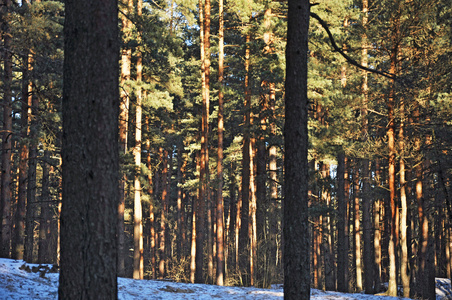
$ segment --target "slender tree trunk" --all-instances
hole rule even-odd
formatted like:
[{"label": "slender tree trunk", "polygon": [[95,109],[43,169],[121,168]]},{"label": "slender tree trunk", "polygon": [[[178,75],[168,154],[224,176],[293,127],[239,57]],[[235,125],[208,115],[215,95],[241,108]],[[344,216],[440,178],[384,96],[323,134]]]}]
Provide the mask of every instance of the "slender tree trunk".
[{"label": "slender tree trunk", "polygon": [[251,93],[249,85],[250,57],[250,34],[247,34],[245,40],[245,80],[244,84],[245,92],[245,98],[244,109],[245,109],[243,138],[244,142],[243,147],[242,170],[242,190],[241,221],[241,227],[239,235],[239,269],[243,284],[246,286],[250,285],[250,246],[249,232],[250,212],[249,208],[250,204],[250,181],[251,173],[250,164],[251,158],[250,154],[251,140],[250,136],[251,116]]},{"label": "slender tree trunk", "polygon": [[29,133],[29,123],[30,119],[29,102],[30,67],[29,62],[29,52],[23,56],[22,85],[21,112],[21,137],[19,149],[19,165],[18,188],[18,192],[17,207],[15,217],[15,222],[12,252],[12,258],[21,260],[24,259],[25,227],[25,222],[27,197],[27,178],[28,156],[28,145],[27,140]]},{"label": "slender tree trunk", "polygon": [[218,150],[217,154],[218,158],[217,165],[217,171],[218,185],[216,209],[217,214],[216,219],[217,234],[216,239],[217,265],[216,280],[216,284],[221,286],[224,285],[225,262],[224,255],[224,212],[223,189],[224,180],[223,179],[223,138],[224,122],[223,101],[224,61],[224,39],[223,0],[219,0],[219,53],[218,80],[220,85],[218,99]]},{"label": "slender tree trunk", "polygon": [[361,236],[360,213],[360,200],[358,192],[360,190],[359,181],[359,174],[360,176],[358,163],[356,160],[355,163],[353,178],[354,186],[353,188],[354,192],[354,253],[356,269],[356,289],[358,292],[362,291],[363,287],[362,272],[363,270],[361,250]]},{"label": "slender tree trunk", "polygon": [[[394,114],[395,98],[395,84],[394,80],[391,84],[387,105],[388,107],[388,128],[387,132],[389,152],[389,163],[388,167],[389,177],[390,205],[391,212],[390,219],[390,225],[389,246],[388,250],[389,258],[389,284],[387,293],[391,296],[397,296],[397,269],[396,258],[398,229],[397,216],[397,208],[396,193],[395,178],[396,174],[395,169],[396,160],[395,141],[395,118]],[[398,50],[396,46],[391,53],[391,62],[390,73],[395,75],[398,54]]]},{"label": "slender tree trunk", "polygon": [[[135,162],[134,194],[134,245],[133,268],[133,279],[143,279],[144,275],[143,243],[142,205],[141,202],[141,184],[140,180],[141,172],[141,165],[142,121],[142,92],[141,88],[142,80],[142,60],[141,49],[138,48],[136,68],[136,78],[138,85],[136,92],[136,113],[135,136],[135,146],[133,151]],[[137,0],[137,12],[138,16],[142,16],[142,0]]]},{"label": "slender tree trunk", "polygon": [[257,248],[257,228],[256,219],[257,201],[256,197],[255,160],[256,153],[255,148],[255,138],[252,138],[250,142],[250,198],[250,210],[249,215],[250,219],[249,226],[250,253],[250,285],[254,286],[256,282],[256,270]]},{"label": "slender tree trunk", "polygon": [[58,294],[58,299],[117,299],[117,244],[119,181],[118,121],[119,115],[119,57],[118,2],[114,0],[98,1],[77,0],[79,1],[65,1],[63,88],[62,180],[61,251],[60,272]]},{"label": "slender tree trunk", "polygon": [[[29,140],[28,155],[27,188],[26,193],[27,205],[26,203],[25,226],[25,235],[24,256],[24,260],[30,263],[33,263],[33,247],[34,225],[36,184],[36,166],[37,144],[36,138],[37,136],[37,123],[36,116],[38,108],[38,97],[33,96],[32,82],[29,80],[27,88],[27,99],[29,130],[28,136]],[[33,70],[34,59],[32,50],[28,55],[28,62],[27,66],[29,73]]]},{"label": "slender tree trunk", "polygon": [[346,246],[348,242],[348,234],[345,232],[346,216],[345,183],[345,155],[342,149],[338,151],[337,179],[338,183],[337,188],[337,195],[338,215],[337,228],[338,232],[337,257],[337,290],[340,292],[348,292],[348,285],[346,281],[346,270],[348,266],[348,255]]},{"label": "slender tree trunk", "polygon": [[[13,134],[12,129],[12,84],[13,76],[12,63],[11,38],[8,20],[3,20],[3,29],[4,33],[3,38],[4,55],[3,56],[4,66],[3,71],[3,126],[1,178],[1,197],[2,219],[1,238],[0,257],[10,258],[11,254],[12,224],[12,198],[11,185],[12,139]],[[10,9],[12,4],[11,0],[3,0],[2,14],[8,19]]]},{"label": "slender tree trunk", "polygon": [[[370,163],[368,159],[363,159],[362,164],[362,177],[363,185],[362,189],[363,193],[362,199],[363,221],[363,241],[364,246],[363,250],[364,274],[364,287],[365,293],[370,294],[374,292],[373,285],[374,279],[373,273],[372,244],[371,246],[372,234],[371,206],[372,200],[370,184],[371,178],[369,163]],[[362,117],[363,122],[362,127],[363,142],[367,141],[368,137],[368,73],[363,70],[362,89],[363,98]],[[367,34],[364,32],[362,36],[362,42],[361,65],[368,67]],[[368,26],[368,0],[363,0],[362,3],[363,6],[362,11],[362,25],[366,30]]]},{"label": "slender tree trunk", "polygon": [[[131,49],[123,48],[121,51],[121,65],[120,88],[120,101],[119,130],[119,149],[121,155],[125,155],[127,151],[128,125],[129,117],[129,93],[126,88],[127,83],[131,78]],[[125,208],[126,178],[124,173],[120,182],[120,195],[118,207],[118,276],[125,277],[125,262],[124,262],[126,254],[125,245],[125,235],[124,214]],[[132,25],[128,14],[132,12],[133,0],[126,0],[125,4],[126,8],[122,8],[123,14],[121,18],[122,29],[124,33],[124,42],[129,42]]]},{"label": "slender tree trunk", "polygon": [[177,185],[177,198],[176,202],[177,216],[176,224],[177,228],[177,247],[176,251],[178,259],[184,257],[184,253],[183,248],[185,244],[185,233],[182,226],[183,222],[184,214],[182,201],[183,196],[182,187],[181,188],[182,183],[183,163],[182,150],[183,144],[179,144],[177,151],[177,173],[176,177]]},{"label": "slender tree trunk", "polygon": [[402,98],[399,107],[400,119],[399,136],[399,149],[400,153],[399,170],[400,196],[401,209],[400,214],[400,236],[401,254],[400,269],[401,279],[403,287],[403,296],[409,299],[410,295],[410,278],[408,269],[409,265],[408,249],[407,232],[407,225],[408,227],[407,218],[408,211],[407,202],[406,184],[405,173],[405,162],[404,151],[405,145],[404,138],[404,124],[405,120],[404,103]]},{"label": "slender tree trunk", "polygon": [[[149,209],[149,243],[150,259],[150,263],[151,275],[153,279],[156,279],[156,272],[155,268],[156,264],[156,252],[155,229],[155,219],[154,210],[155,194],[153,190],[154,188],[153,176],[151,162],[151,152],[150,141],[148,138],[146,141],[146,152],[147,150],[146,162],[149,173],[148,177],[149,187],[148,192],[150,196]],[[146,117],[146,124],[149,125],[149,121]]]},{"label": "slender tree trunk", "polygon": [[168,151],[164,150],[162,161],[163,166],[162,175],[162,203],[160,219],[160,225],[159,248],[159,254],[160,258],[159,265],[159,279],[163,279],[165,275],[166,261],[166,252],[167,222],[168,200],[169,195],[167,187],[168,175]]},{"label": "slender tree trunk", "polygon": [[[192,210],[192,226],[191,247],[190,252],[191,256],[190,261],[190,282],[195,283],[196,279],[197,259],[196,261],[197,253],[197,245],[198,239],[197,235],[199,231],[196,230],[197,224],[197,220],[199,219],[197,215],[199,210],[199,199],[201,191],[201,183],[198,187],[198,196],[193,199]],[[196,169],[199,174],[201,171],[200,153],[198,152],[196,156]],[[202,263],[201,266],[202,268]]]},{"label": "slender tree trunk", "polygon": [[286,55],[286,77],[285,88],[286,92],[284,138],[285,155],[284,166],[285,173],[284,186],[284,223],[283,227],[284,241],[284,250],[283,254],[284,266],[284,289],[285,299],[310,299],[309,229],[308,216],[308,133],[307,126],[308,116],[307,107],[308,103],[307,94],[307,56],[308,50],[309,2],[300,0],[288,0],[288,25]]},{"label": "slender tree trunk", "polygon": [[39,231],[38,254],[38,263],[40,264],[51,263],[50,247],[50,224],[51,220],[50,201],[50,181],[49,183],[50,175],[48,162],[50,158],[49,150],[44,150],[44,159],[42,165],[42,192],[40,200],[41,213],[40,214]]}]

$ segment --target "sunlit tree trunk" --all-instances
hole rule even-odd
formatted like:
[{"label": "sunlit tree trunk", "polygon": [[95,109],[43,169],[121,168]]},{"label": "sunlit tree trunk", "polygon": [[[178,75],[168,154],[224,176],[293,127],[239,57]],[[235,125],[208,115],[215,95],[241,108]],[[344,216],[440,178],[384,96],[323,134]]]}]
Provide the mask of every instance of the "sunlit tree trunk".
[{"label": "sunlit tree trunk", "polygon": [[[143,279],[144,275],[143,243],[142,205],[141,202],[141,184],[140,180],[141,170],[141,160],[142,126],[142,92],[141,88],[142,80],[142,60],[141,49],[138,49],[136,67],[136,78],[138,85],[136,92],[136,106],[135,139],[135,145],[133,152],[135,163],[134,193],[134,237],[133,235],[134,243],[133,268],[133,279]],[[138,16],[142,16],[142,0],[137,0],[137,12]]]},{"label": "sunlit tree trunk", "polygon": [[[390,219],[389,248],[388,246],[389,262],[389,284],[387,293],[391,296],[397,296],[397,264],[396,262],[398,238],[398,226],[397,217],[398,211],[397,207],[395,177],[396,177],[395,166],[396,162],[395,137],[395,117],[394,113],[395,101],[395,82],[392,80],[387,103],[388,109],[388,127],[387,131],[389,154],[388,171],[389,176],[390,208],[391,212]],[[398,56],[398,50],[396,44],[391,52],[390,63],[391,63],[390,70],[390,74],[395,74]],[[397,26],[396,21],[395,22],[395,26]]]},{"label": "sunlit tree trunk", "polygon": [[[370,165],[369,159],[362,159],[362,179],[363,185],[362,190],[363,194],[362,199],[363,223],[363,255],[364,287],[365,293],[369,294],[373,293],[373,284],[374,280],[373,271],[372,247],[371,243],[372,239],[372,230],[371,209],[372,197],[370,185],[371,180]],[[362,87],[363,103],[361,111],[362,113],[362,138],[363,142],[368,141],[368,73],[364,70],[362,73]],[[365,67],[368,67],[367,35],[364,31],[362,35],[362,42],[361,65]],[[362,25],[367,31],[368,27],[368,0],[362,0]]]},{"label": "sunlit tree trunk", "polygon": [[400,215],[400,236],[401,254],[400,269],[401,279],[403,287],[403,296],[409,299],[410,295],[410,278],[408,269],[409,265],[408,249],[407,232],[407,215],[408,213],[407,200],[405,170],[405,158],[404,154],[405,142],[404,130],[405,122],[405,111],[404,100],[402,99],[399,106],[400,121],[398,139],[399,137],[399,149],[400,153],[399,168],[400,199],[401,208]]},{"label": "sunlit tree trunk", "polygon": [[362,258],[361,251],[361,235],[360,212],[360,198],[359,192],[360,188],[359,181],[359,164],[355,159],[354,163],[355,164],[354,168],[353,179],[354,187],[353,185],[354,196],[353,194],[354,200],[354,210],[353,208],[354,216],[354,228],[353,232],[354,236],[354,254],[356,270],[356,289],[359,293],[363,288],[362,272],[363,272]]},{"label": "sunlit tree trunk", "polygon": [[[121,64],[120,87],[120,104],[119,127],[119,143],[120,155],[125,155],[127,151],[128,125],[129,117],[129,92],[126,86],[128,85],[127,81],[131,80],[131,49],[126,47],[121,50]],[[125,243],[125,235],[124,214],[125,208],[126,178],[124,173],[120,183],[120,195],[118,207],[118,276],[125,277],[125,266],[124,262],[126,254]],[[133,0],[126,0],[123,6],[120,8],[122,12],[121,17],[121,22],[123,34],[123,40],[127,43],[130,39],[132,27],[132,23],[129,18],[129,14],[131,14],[133,10]]]},{"label": "sunlit tree trunk", "polygon": [[224,96],[223,92],[224,72],[224,39],[223,0],[219,0],[219,43],[218,80],[220,84],[218,98],[218,150],[217,154],[218,158],[217,165],[217,174],[218,186],[216,208],[216,227],[217,232],[216,241],[217,263],[216,280],[216,284],[221,286],[224,285],[225,262],[224,255],[224,213],[223,190],[223,186],[224,182],[223,177],[223,137],[224,123],[223,100]]},{"label": "sunlit tree trunk", "polygon": [[161,198],[162,202],[161,206],[160,223],[159,248],[159,259],[160,257],[159,266],[159,279],[163,279],[165,275],[166,269],[167,257],[166,252],[167,254],[166,248],[167,244],[166,240],[167,236],[167,215],[168,209],[169,195],[167,186],[168,176],[168,150],[164,150],[162,158],[162,177],[161,181],[162,189],[162,196]]}]

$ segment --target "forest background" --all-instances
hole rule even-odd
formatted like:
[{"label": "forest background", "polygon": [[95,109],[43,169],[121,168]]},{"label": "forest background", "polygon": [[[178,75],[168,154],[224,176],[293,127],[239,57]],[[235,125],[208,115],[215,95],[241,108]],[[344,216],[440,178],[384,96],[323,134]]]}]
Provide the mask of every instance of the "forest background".
[{"label": "forest background", "polygon": [[[283,1],[196,1],[188,0],[154,1],[128,0],[120,2],[121,53],[120,106],[121,200],[118,208],[119,276],[138,278],[167,278],[180,281],[267,287],[282,282],[282,210],[284,195],[284,144],[283,140],[285,59],[287,4]],[[373,293],[386,289],[381,283],[389,282],[387,293],[396,296],[399,283],[405,296],[434,299],[434,276],[451,278],[452,220],[451,178],[452,8],[451,0],[322,1],[312,4],[309,37],[309,201],[312,287],[321,289]],[[1,0],[1,7],[2,101],[1,204],[1,257],[21,259],[31,263],[59,263],[59,213],[61,198],[61,116],[64,6],[62,1],[21,1]],[[350,61],[368,69],[355,68]]]}]

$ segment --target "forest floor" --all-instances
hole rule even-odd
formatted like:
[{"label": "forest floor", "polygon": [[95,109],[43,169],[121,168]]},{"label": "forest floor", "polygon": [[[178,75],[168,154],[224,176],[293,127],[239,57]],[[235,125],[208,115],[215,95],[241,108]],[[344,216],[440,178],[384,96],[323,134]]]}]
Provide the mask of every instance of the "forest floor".
[{"label": "forest floor", "polygon": [[[197,299],[226,299],[230,300],[243,299],[283,299],[283,289],[281,285],[271,289],[246,288],[242,287],[223,287],[212,285],[179,283],[167,281],[149,280],[136,280],[124,278],[118,278],[118,293],[119,299],[129,300],[136,299]],[[7,259],[0,259],[0,299],[57,299],[58,281],[58,273],[52,273],[52,265],[41,266],[32,264],[26,264],[22,261]],[[329,292],[311,289],[311,299],[318,300],[324,299],[333,300],[344,300],[348,299],[365,300],[394,300],[399,298],[379,295],[349,294],[334,292]],[[451,283],[449,279],[437,279],[437,300],[452,299]]]}]

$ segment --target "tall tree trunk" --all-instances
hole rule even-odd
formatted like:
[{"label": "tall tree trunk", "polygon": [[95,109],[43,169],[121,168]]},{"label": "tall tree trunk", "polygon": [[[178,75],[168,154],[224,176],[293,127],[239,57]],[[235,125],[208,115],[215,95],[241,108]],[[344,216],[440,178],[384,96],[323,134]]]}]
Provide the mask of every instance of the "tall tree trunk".
[{"label": "tall tree trunk", "polygon": [[163,169],[162,170],[162,195],[161,199],[162,199],[160,219],[160,225],[159,248],[159,254],[160,258],[159,265],[159,279],[163,279],[165,275],[165,270],[167,261],[166,250],[167,225],[167,221],[168,201],[169,196],[167,187],[168,175],[168,150],[164,150],[162,160]]},{"label": "tall tree trunk", "polygon": [[[143,243],[142,205],[141,202],[141,184],[140,180],[141,174],[141,160],[142,126],[142,92],[141,88],[142,80],[142,60],[141,49],[138,49],[136,67],[136,78],[138,85],[136,92],[136,109],[135,140],[135,146],[133,151],[135,162],[134,194],[134,245],[133,268],[133,279],[143,279],[144,275]],[[142,16],[142,0],[137,0],[137,12],[138,16]]]},{"label": "tall tree trunk", "polygon": [[[197,260],[197,253],[198,236],[199,230],[197,230],[197,221],[200,219],[197,215],[199,211],[200,200],[199,200],[201,192],[201,183],[198,186],[198,195],[193,199],[192,210],[192,230],[191,241],[190,256],[191,254],[190,261],[190,282],[195,284],[196,280]],[[199,174],[201,171],[201,167],[200,154],[199,151],[196,155],[196,170]],[[201,265],[202,268],[202,262]]]},{"label": "tall tree trunk", "polygon": [[[153,176],[151,162],[151,152],[150,141],[148,138],[146,141],[146,149],[147,153],[146,160],[146,164],[149,171],[148,179],[149,185],[148,192],[150,196],[149,209],[149,245],[150,263],[151,275],[153,279],[156,279],[156,268],[155,270],[156,262],[156,252],[155,229],[155,224],[154,205],[156,192],[155,194],[153,190],[154,188],[153,179],[152,181]],[[146,123],[149,127],[149,121],[146,117]]]},{"label": "tall tree trunk", "polygon": [[360,213],[360,198],[358,192],[360,190],[359,181],[359,177],[360,175],[359,170],[359,166],[358,161],[355,160],[353,179],[354,187],[353,185],[354,197],[354,254],[356,270],[356,289],[358,292],[362,291],[363,287],[362,272],[363,270],[361,250],[361,236]]},{"label": "tall tree trunk", "polygon": [[25,227],[25,222],[27,197],[27,178],[28,156],[28,145],[27,140],[29,133],[30,110],[31,102],[29,106],[30,67],[29,60],[29,51],[23,56],[22,83],[21,114],[21,137],[19,149],[19,164],[18,187],[17,209],[16,207],[14,234],[12,252],[12,258],[21,260],[24,259]]},{"label": "tall tree trunk", "polygon": [[[131,49],[126,47],[121,49],[121,53],[120,100],[121,98],[119,117],[119,147],[120,155],[125,155],[127,152],[128,124],[129,118],[129,94],[126,88],[127,83],[131,78]],[[124,214],[125,208],[126,178],[124,173],[119,184],[120,188],[120,191],[118,207],[118,276],[125,277],[125,263],[124,261],[126,256]],[[121,19],[122,29],[124,36],[123,38],[125,43],[129,42],[132,26],[132,24],[129,18],[129,13],[132,13],[133,0],[126,0]]]},{"label": "tall tree trunk", "polygon": [[[369,164],[370,163],[368,159],[363,159],[362,164],[362,177],[363,185],[362,189],[363,195],[362,199],[363,221],[363,242],[364,281],[364,287],[365,293],[369,294],[373,293],[373,285],[374,279],[373,273],[372,244],[371,246],[372,234],[371,206],[372,201],[371,190],[370,186],[371,176]],[[362,87],[363,100],[362,113],[362,138],[365,143],[368,138],[368,73],[363,70]],[[368,67],[367,35],[364,31],[362,35],[362,44],[361,63],[364,67]],[[362,24],[366,31],[367,30],[368,24],[368,0],[363,0],[362,3],[363,6],[362,11]]]},{"label": "tall tree trunk", "polygon": [[12,139],[13,134],[12,129],[12,84],[13,76],[12,63],[11,38],[8,16],[11,15],[9,11],[12,4],[11,0],[3,0],[2,13],[5,19],[3,21],[3,32],[4,30],[3,41],[4,52],[3,59],[4,63],[3,74],[3,131],[2,148],[1,181],[1,197],[2,219],[1,238],[0,257],[9,258],[11,254],[12,222],[12,196],[11,187]]},{"label": "tall tree trunk", "polygon": [[183,193],[181,185],[182,185],[183,170],[184,160],[182,156],[182,148],[183,146],[181,142],[177,147],[177,173],[176,177],[177,185],[177,198],[176,202],[177,218],[176,224],[177,228],[177,247],[176,251],[178,259],[184,257],[184,253],[183,249],[185,245],[185,231],[183,230],[184,216],[183,201],[182,203],[183,197]]},{"label": "tall tree trunk", "polygon": [[[37,158],[37,145],[38,129],[39,123],[37,119],[39,104],[39,98],[33,95],[32,82],[30,81],[28,85],[28,97],[27,101],[29,112],[30,122],[29,135],[28,170],[27,174],[28,184],[26,194],[27,202],[25,220],[26,218],[25,231],[24,260],[30,263],[34,263],[33,255],[35,218],[36,206],[36,180]],[[34,62],[33,53],[31,50],[28,59],[28,65],[29,71],[32,71]]]},{"label": "tall tree trunk", "polygon": [[65,1],[64,47],[63,84],[62,185],[63,199],[61,221],[61,256],[58,299],[117,299],[117,237],[119,185],[118,119],[119,115],[119,59],[118,2],[114,0],[99,1],[79,0],[77,1]]},{"label": "tall tree trunk", "polygon": [[337,197],[338,215],[337,228],[338,232],[337,237],[338,237],[337,250],[337,290],[340,292],[348,292],[348,285],[346,279],[346,270],[348,267],[348,255],[347,251],[348,247],[345,246],[348,244],[348,234],[345,230],[346,218],[346,212],[347,208],[345,196],[345,155],[344,151],[340,148],[337,159],[338,160],[337,171]]},{"label": "tall tree trunk", "polygon": [[307,108],[308,104],[307,93],[307,55],[308,51],[309,1],[295,0],[288,0],[288,25],[286,55],[286,83],[284,140],[285,154],[284,167],[285,171],[284,188],[284,217],[283,221],[284,247],[283,257],[284,263],[284,287],[285,299],[310,299],[309,236],[308,209],[308,132],[307,127],[308,115]]},{"label": "tall tree trunk", "polygon": [[[389,262],[389,284],[387,293],[391,296],[397,296],[397,272],[396,255],[398,239],[397,238],[398,234],[397,211],[396,190],[395,179],[396,175],[395,168],[396,161],[395,138],[395,117],[394,113],[395,99],[395,81],[392,80],[387,103],[388,109],[388,127],[387,132],[389,152],[389,160],[388,164],[389,180],[390,202],[390,208],[391,212],[390,219],[389,248],[388,246]],[[391,52],[390,63],[391,61],[390,73],[395,74],[396,70],[398,51],[397,46],[394,47]]]},{"label": "tall tree trunk", "polygon": [[220,286],[224,285],[225,264],[224,253],[224,212],[223,189],[224,180],[223,179],[223,142],[224,120],[223,103],[224,61],[224,23],[223,0],[219,0],[219,44],[218,79],[220,87],[219,86],[218,103],[218,150],[217,154],[218,158],[217,165],[217,172],[218,186],[216,208],[217,215],[216,218],[216,227],[217,232],[216,241],[217,263],[216,284]]},{"label": "tall tree trunk", "polygon": [[382,257],[381,248],[381,228],[380,224],[381,214],[381,200],[377,199],[374,203],[374,207],[373,209],[374,213],[373,217],[374,229],[374,270],[373,274],[374,278],[373,277],[374,283],[374,292],[380,292],[381,276],[381,255]]},{"label": "tall tree trunk", "polygon": [[48,150],[44,150],[44,157],[42,165],[42,192],[40,200],[40,204],[41,210],[39,221],[39,231],[38,254],[38,262],[36,263],[42,264],[47,263],[51,263],[50,246],[50,224],[51,220],[50,195],[50,178],[49,165],[50,155]]},{"label": "tall tree trunk", "polygon": [[247,34],[245,41],[245,80],[244,84],[245,92],[245,101],[244,105],[245,113],[244,119],[243,146],[242,171],[242,194],[241,217],[241,227],[239,235],[239,269],[243,284],[246,286],[250,285],[250,246],[249,231],[250,181],[251,174],[250,163],[251,159],[250,154],[251,140],[250,136],[251,116],[251,93],[249,84],[250,54],[250,34]]},{"label": "tall tree trunk", "polygon": [[250,220],[249,225],[250,254],[250,285],[254,286],[256,282],[256,270],[257,248],[257,228],[256,219],[257,201],[256,196],[255,161],[256,154],[255,143],[255,138],[252,138],[250,142],[250,197],[249,216]]},{"label": "tall tree trunk", "polygon": [[407,225],[408,227],[407,219],[408,211],[406,187],[405,170],[405,161],[404,152],[405,144],[404,139],[405,139],[404,135],[405,111],[404,100],[402,99],[399,106],[400,121],[398,138],[399,136],[399,149],[400,153],[399,170],[400,198],[401,209],[400,214],[400,238],[401,252],[400,271],[401,279],[403,287],[403,296],[409,299],[410,295],[410,278],[408,269],[409,265],[408,249],[407,232]]}]

